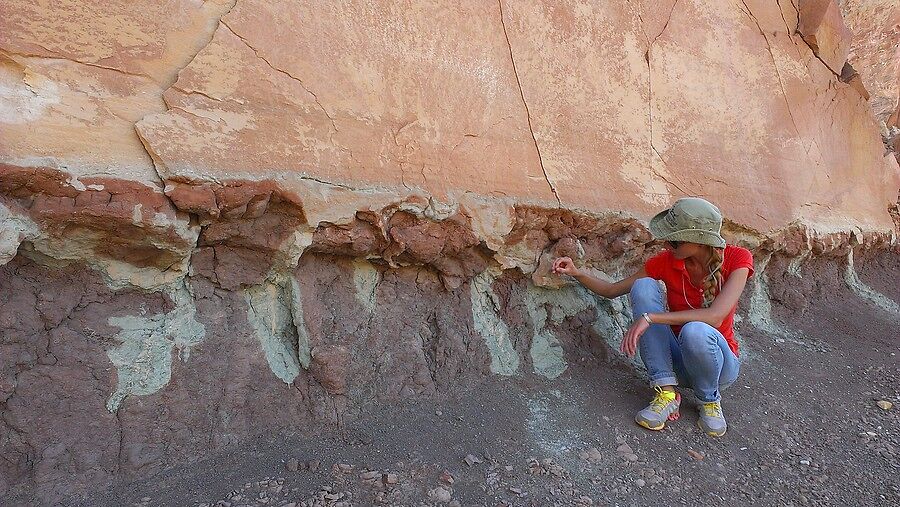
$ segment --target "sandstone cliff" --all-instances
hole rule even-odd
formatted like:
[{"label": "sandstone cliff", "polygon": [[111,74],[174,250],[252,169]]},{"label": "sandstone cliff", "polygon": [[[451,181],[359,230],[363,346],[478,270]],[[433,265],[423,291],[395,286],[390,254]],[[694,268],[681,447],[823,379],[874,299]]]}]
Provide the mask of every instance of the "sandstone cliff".
[{"label": "sandstone cliff", "polygon": [[744,317],[768,333],[786,333],[770,315],[766,268],[796,274],[805,263],[828,262],[845,266],[846,284],[865,300],[895,313],[897,304],[855,278],[854,263],[896,253],[897,159],[885,153],[870,102],[843,72],[851,39],[835,1],[683,0],[616,2],[427,1],[327,4],[257,1],[22,2],[0,1],[0,265],[0,430],[0,492],[36,487],[46,499],[79,492],[86,485],[158,470],[165,460],[201,455],[258,432],[342,424],[373,400],[429,395],[471,384],[488,374],[560,376],[573,349],[586,348],[607,358],[629,319],[627,303],[604,301],[546,274],[549,259],[564,252],[605,277],[633,270],[653,248],[644,220],[682,195],[697,195],[718,203],[729,220],[727,237],[755,249],[759,271]]}]

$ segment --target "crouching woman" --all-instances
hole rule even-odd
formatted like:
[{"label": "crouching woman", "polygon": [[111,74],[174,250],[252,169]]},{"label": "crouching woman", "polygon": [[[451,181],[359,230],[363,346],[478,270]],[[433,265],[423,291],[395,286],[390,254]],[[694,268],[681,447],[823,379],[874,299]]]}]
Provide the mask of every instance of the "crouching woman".
[{"label": "crouching woman", "polygon": [[[718,208],[703,199],[686,198],[676,201],[672,207],[659,213],[650,221],[649,228],[655,239],[665,241],[666,249],[647,261],[641,270],[627,278],[611,284],[578,270],[570,257],[561,257],[554,261],[552,272],[572,276],[591,291],[610,299],[630,292],[634,322],[623,337],[621,351],[631,357],[638,350],[649,375],[655,394],[650,404],[635,416],[636,423],[648,429],[661,430],[668,420],[678,420],[681,398],[675,387],[691,388],[700,402],[699,426],[707,435],[718,436],[725,434],[727,427],[721,404],[721,391],[736,380],[740,366],[738,345],[734,337],[733,323],[738,301],[748,279],[753,273],[752,255],[747,249],[727,244],[721,235],[722,218]],[[665,285],[665,302],[658,280]]]}]

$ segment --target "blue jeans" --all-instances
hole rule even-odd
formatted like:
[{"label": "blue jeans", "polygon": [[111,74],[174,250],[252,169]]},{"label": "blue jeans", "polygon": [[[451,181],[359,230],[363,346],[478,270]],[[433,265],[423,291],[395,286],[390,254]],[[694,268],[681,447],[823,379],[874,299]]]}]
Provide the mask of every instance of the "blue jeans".
[{"label": "blue jeans", "polygon": [[[720,392],[735,381],[739,373],[740,361],[730,349],[724,337],[717,329],[703,322],[693,321],[685,324],[676,338],[671,326],[663,324],[652,324],[639,340],[640,355],[654,386],[679,385],[692,388],[697,398],[702,402],[720,401]],[[630,294],[635,320],[645,313],[660,313],[666,311],[662,293],[658,282],[651,278],[642,278],[635,281]]]}]

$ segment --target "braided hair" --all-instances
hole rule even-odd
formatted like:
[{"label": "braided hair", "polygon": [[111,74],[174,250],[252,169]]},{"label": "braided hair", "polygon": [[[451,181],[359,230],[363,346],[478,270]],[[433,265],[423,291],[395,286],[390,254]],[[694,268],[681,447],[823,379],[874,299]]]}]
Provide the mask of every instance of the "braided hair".
[{"label": "braided hair", "polygon": [[710,246],[711,254],[707,266],[709,274],[704,278],[703,287],[703,296],[702,307],[707,308],[710,306],[717,295],[721,290],[724,280],[722,272],[722,266],[724,257],[724,249],[717,248]]}]

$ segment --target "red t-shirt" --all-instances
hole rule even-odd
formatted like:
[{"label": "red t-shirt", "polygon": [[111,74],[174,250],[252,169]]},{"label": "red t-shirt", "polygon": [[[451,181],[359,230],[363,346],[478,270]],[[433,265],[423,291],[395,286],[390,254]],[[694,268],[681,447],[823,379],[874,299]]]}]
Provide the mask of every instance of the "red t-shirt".
[{"label": "red t-shirt", "polygon": [[[645,264],[645,271],[649,277],[663,281],[666,287],[667,299],[669,311],[674,312],[702,308],[702,287],[698,288],[692,285],[684,261],[674,258],[672,250],[664,250],[648,260]],[[731,273],[740,268],[749,268],[748,279],[754,272],[752,255],[750,251],[741,247],[727,245],[724,251],[722,271],[723,278],[726,282]],[[737,307],[737,303],[717,329],[725,338],[732,351],[738,356],[738,344],[734,338],[733,322]],[[681,326],[672,326],[674,333],[679,334]]]}]

